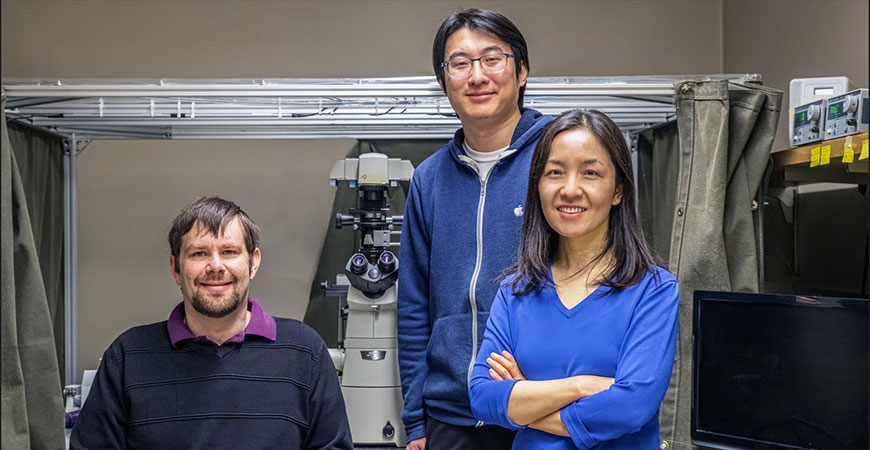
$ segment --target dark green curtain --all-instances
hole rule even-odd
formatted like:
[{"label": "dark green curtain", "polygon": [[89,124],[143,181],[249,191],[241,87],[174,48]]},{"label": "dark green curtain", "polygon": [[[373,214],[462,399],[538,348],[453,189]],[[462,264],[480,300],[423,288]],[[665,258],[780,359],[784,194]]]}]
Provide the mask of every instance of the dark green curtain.
[{"label": "dark green curtain", "polygon": [[690,433],[693,293],[698,290],[759,292],[761,267],[758,191],[767,165],[780,111],[782,92],[756,85],[730,83],[726,81],[686,81],[675,84],[676,122],[644,133],[638,143],[640,213],[645,231],[653,246],[667,261],[668,268],[677,277],[680,286],[679,335],[675,365],[669,390],[662,405],[660,418],[663,448],[693,449]]},{"label": "dark green curtain", "polygon": [[[2,249],[2,280],[0,304],[0,321],[2,325],[2,368],[0,378],[2,382],[2,449],[59,449],[64,447],[63,409],[58,361],[48,302],[21,177],[10,144],[4,112],[2,116],[2,153],[0,157],[0,213]],[[5,111],[6,94],[2,91],[2,111]]]},{"label": "dark green curtain", "polygon": [[678,149],[679,143],[679,134],[676,122],[674,121],[645,132],[639,137],[637,145],[638,211],[644,233],[649,243],[660,257],[667,262],[670,249],[670,237],[675,215],[672,205],[676,205],[676,195],[675,182],[678,177],[680,153]]},{"label": "dark green curtain", "polygon": [[[316,273],[311,285],[309,303],[303,321],[319,332],[329,347],[337,346],[338,320],[338,299],[326,297],[320,282],[327,281],[334,283],[336,274],[343,274],[346,263],[359,246],[359,233],[348,227],[337,229],[333,226],[336,212],[345,212],[356,207],[358,190],[349,188],[346,183],[341,183],[336,189],[331,216],[324,221],[327,228]],[[380,140],[378,141],[358,141],[345,157],[356,158],[361,154],[375,151],[386,155],[391,158],[408,159],[415,167],[447,142],[444,140]],[[391,204],[391,215],[402,215],[409,183],[399,183],[399,186],[389,188],[388,197]],[[324,183],[327,182],[328,173],[324,173]]]},{"label": "dark green curtain", "polygon": [[64,271],[63,265],[64,247],[64,208],[63,204],[64,186],[64,152],[62,140],[58,137],[30,127],[14,123],[8,123],[7,127],[9,139],[21,178],[23,191],[25,197],[47,300],[61,378],[63,385],[64,351]]}]

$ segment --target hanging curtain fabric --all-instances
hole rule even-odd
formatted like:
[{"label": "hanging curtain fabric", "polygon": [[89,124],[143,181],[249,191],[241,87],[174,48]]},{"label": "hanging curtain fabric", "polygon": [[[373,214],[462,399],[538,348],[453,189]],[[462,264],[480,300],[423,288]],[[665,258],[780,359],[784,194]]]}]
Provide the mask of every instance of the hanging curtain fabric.
[{"label": "hanging curtain fabric", "polygon": [[[2,151],[0,157],[0,189],[2,200],[0,208],[2,275],[0,306],[2,349],[2,389],[3,397],[2,420],[2,449],[58,449],[64,447],[64,422],[59,370],[49,310],[21,178],[9,140],[4,112],[2,116]],[[2,112],[5,111],[6,94],[2,91]]]},{"label": "hanging curtain fabric", "polygon": [[640,212],[645,231],[653,246],[666,261],[669,269],[677,277],[680,286],[679,335],[675,365],[669,390],[662,405],[660,418],[663,448],[693,449],[690,433],[693,293],[697,290],[716,290],[758,292],[760,284],[760,234],[756,198],[767,164],[779,117],[782,92],[756,85],[744,85],[721,81],[686,81],[675,84],[676,123],[645,132],[638,141]]},{"label": "hanging curtain fabric", "polygon": [[64,151],[62,139],[56,136],[31,127],[11,122],[6,125],[12,150],[21,179],[46,294],[58,361],[58,367],[64,368],[64,269],[63,265],[64,247]]},{"label": "hanging curtain fabric", "polygon": [[783,92],[755,85],[748,87],[731,82],[729,89],[728,185],[726,195],[724,234],[731,290],[743,292],[759,292],[763,279],[762,237],[759,225],[760,214],[758,192],[767,167],[780,113],[780,108]]}]

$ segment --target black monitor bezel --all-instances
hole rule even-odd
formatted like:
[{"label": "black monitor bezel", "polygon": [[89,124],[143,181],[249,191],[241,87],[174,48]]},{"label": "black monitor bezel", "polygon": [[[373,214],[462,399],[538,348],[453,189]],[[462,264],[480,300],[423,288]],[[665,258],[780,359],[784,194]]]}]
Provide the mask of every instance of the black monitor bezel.
[{"label": "black monitor bezel", "polygon": [[701,311],[700,304],[702,300],[735,303],[766,303],[800,307],[862,309],[866,312],[870,303],[869,299],[787,294],[766,294],[699,290],[694,292],[693,299],[693,305],[692,376],[691,421],[691,439],[694,444],[724,450],[751,450],[763,446],[770,449],[783,450],[814,450],[803,447],[798,447],[733,435],[698,429],[698,398],[700,351],[700,319]]}]

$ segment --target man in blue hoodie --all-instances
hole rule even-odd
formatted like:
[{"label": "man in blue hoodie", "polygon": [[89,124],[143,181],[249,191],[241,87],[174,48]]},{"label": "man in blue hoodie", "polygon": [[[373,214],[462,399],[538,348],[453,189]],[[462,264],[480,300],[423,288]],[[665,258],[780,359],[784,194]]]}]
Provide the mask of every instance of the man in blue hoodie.
[{"label": "man in blue hoodie", "polygon": [[471,414],[467,385],[498,284],[498,275],[515,260],[521,227],[531,157],[542,130],[553,118],[521,106],[529,69],[527,46],[521,33],[509,19],[494,11],[470,9],[453,14],[442,23],[433,43],[433,67],[438,80],[462,124],[452,140],[416,168],[405,207],[401,244],[398,292],[398,326],[399,360],[404,400],[403,420],[409,441],[407,450],[486,449],[508,449],[514,434],[502,428],[477,422]]}]

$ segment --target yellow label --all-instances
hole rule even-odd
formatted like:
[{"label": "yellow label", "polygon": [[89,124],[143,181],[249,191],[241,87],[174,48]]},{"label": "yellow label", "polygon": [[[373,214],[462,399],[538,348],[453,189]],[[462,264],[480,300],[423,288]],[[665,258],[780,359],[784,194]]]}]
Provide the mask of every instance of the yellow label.
[{"label": "yellow label", "polygon": [[811,149],[811,156],[810,167],[815,167],[819,165],[820,159],[820,147],[815,147]]},{"label": "yellow label", "polygon": [[826,145],[822,147],[821,148],[821,155],[819,165],[826,165],[830,163],[830,157],[831,147],[830,145]]},{"label": "yellow label", "polygon": [[842,163],[852,163],[854,160],[854,150],[852,146],[851,142],[844,144],[844,148],[843,152]]},{"label": "yellow label", "polygon": [[861,152],[858,159],[861,160],[867,159],[870,155],[870,151],[868,151],[868,140],[864,139],[862,143],[862,147]]}]

